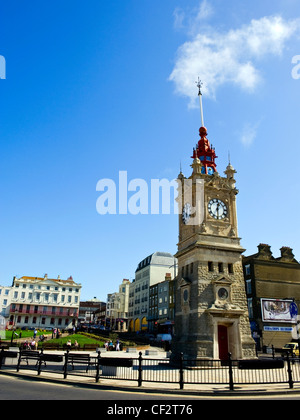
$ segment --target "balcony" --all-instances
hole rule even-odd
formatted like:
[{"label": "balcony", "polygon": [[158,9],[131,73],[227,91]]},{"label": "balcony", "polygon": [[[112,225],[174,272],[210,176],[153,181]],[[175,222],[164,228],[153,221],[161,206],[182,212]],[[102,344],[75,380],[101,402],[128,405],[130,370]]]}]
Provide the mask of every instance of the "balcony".
[{"label": "balcony", "polygon": [[43,307],[39,307],[36,309],[35,307],[31,307],[28,309],[27,307],[23,308],[21,306],[21,308],[17,306],[16,308],[10,308],[10,314],[15,314],[36,315],[54,316],[65,317],[77,317],[78,315],[78,310],[74,308],[70,308],[70,309],[65,308],[62,310],[59,308],[55,308],[55,310],[49,309],[51,308],[44,309]]}]

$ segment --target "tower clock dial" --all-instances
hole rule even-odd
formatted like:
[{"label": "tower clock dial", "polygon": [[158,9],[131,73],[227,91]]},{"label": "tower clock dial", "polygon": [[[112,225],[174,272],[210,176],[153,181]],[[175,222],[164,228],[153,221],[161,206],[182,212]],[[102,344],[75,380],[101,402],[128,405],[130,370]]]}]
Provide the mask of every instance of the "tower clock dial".
[{"label": "tower clock dial", "polygon": [[219,199],[215,198],[213,199],[211,199],[208,204],[208,211],[211,217],[212,217],[217,220],[221,220],[225,218],[227,216],[228,212],[226,204]]},{"label": "tower clock dial", "polygon": [[182,220],[184,224],[187,224],[191,216],[191,205],[188,203],[186,203],[183,209],[182,214]]}]

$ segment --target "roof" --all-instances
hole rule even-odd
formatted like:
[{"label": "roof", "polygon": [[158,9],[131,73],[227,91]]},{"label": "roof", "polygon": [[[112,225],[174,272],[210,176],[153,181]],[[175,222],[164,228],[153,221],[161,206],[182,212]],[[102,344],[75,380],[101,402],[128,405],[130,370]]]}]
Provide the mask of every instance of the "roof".
[{"label": "roof", "polygon": [[59,284],[72,285],[78,285],[78,283],[75,283],[71,275],[67,280],[62,280],[58,275],[58,278],[56,279],[48,278],[47,274],[43,277],[23,276],[19,278],[15,277],[13,281],[13,283],[16,281],[21,281],[36,282],[36,283],[44,281],[49,281],[54,282]]},{"label": "roof", "polygon": [[169,267],[170,265],[174,264],[174,260],[175,258],[171,253],[163,252],[156,252],[152,254],[145,258],[139,263],[135,272],[137,272],[150,265],[165,265]]}]

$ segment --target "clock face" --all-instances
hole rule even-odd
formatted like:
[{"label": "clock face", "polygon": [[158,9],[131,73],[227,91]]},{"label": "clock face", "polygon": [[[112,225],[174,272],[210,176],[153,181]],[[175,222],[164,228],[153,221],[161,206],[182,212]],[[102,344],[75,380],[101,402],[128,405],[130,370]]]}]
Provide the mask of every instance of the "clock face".
[{"label": "clock face", "polygon": [[190,218],[191,214],[191,205],[188,203],[186,203],[183,209],[182,215],[182,219],[184,224],[187,224]]},{"label": "clock face", "polygon": [[218,291],[218,295],[219,299],[224,300],[226,300],[228,298],[229,294],[227,289],[223,287],[221,287]]},{"label": "clock face", "polygon": [[226,204],[219,199],[215,198],[215,199],[210,200],[208,204],[208,211],[211,217],[215,218],[216,220],[220,220],[224,219],[227,215],[228,212]]}]

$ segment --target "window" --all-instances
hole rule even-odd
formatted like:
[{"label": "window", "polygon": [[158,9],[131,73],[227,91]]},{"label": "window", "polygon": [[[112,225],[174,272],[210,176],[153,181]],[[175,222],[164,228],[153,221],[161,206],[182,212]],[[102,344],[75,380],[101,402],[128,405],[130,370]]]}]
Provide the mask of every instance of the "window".
[{"label": "window", "polygon": [[229,274],[233,274],[233,265],[234,264],[230,263],[228,265],[228,272]]},{"label": "window", "polygon": [[209,272],[213,272],[214,270],[213,262],[209,261],[208,264],[208,270]]},{"label": "window", "polygon": [[248,306],[249,318],[253,318],[253,305],[252,298],[249,298],[248,301]]},{"label": "window", "polygon": [[21,299],[25,299],[25,292],[22,292],[21,295]]},{"label": "window", "polygon": [[218,269],[219,273],[223,273],[224,269],[223,268],[223,263],[218,263]]},{"label": "window", "polygon": [[14,298],[17,299],[18,297],[18,292],[15,291],[14,294]]},{"label": "window", "polygon": [[250,275],[251,273],[250,264],[247,264],[245,267],[245,273],[246,275]]},{"label": "window", "polygon": [[247,279],[246,282],[246,292],[248,295],[252,293],[252,290],[251,279]]}]

